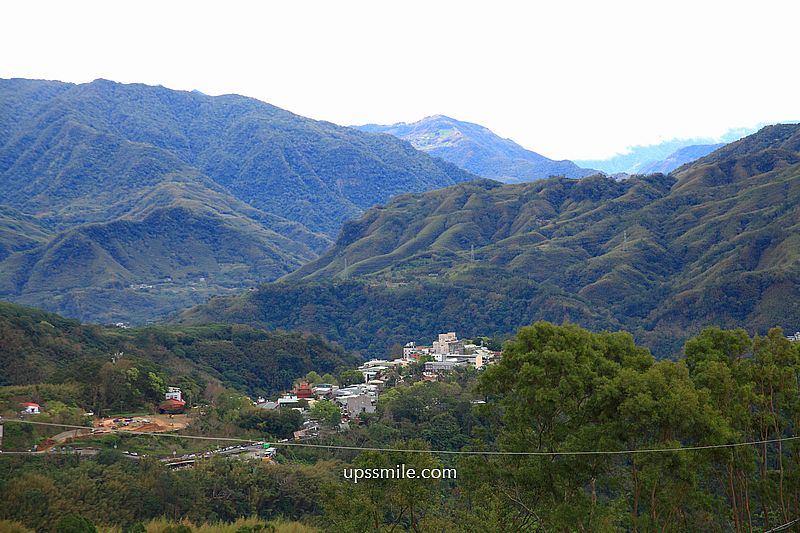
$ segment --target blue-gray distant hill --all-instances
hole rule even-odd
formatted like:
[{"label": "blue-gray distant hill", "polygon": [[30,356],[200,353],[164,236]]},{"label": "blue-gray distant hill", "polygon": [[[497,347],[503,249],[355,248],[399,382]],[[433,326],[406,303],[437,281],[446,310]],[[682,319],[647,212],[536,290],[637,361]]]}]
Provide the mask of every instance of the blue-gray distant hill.
[{"label": "blue-gray distant hill", "polygon": [[674,139],[651,145],[639,145],[630,147],[626,153],[617,155],[603,160],[575,160],[576,164],[586,167],[595,168],[612,175],[621,174],[645,174],[657,172],[671,172],[684,164],[689,163],[711,153],[718,148],[728,143],[733,142],[753,133],[766,124],[762,124],[757,127],[732,129],[717,139],[705,138]]},{"label": "blue-gray distant hill", "polygon": [[257,100],[236,95],[213,96],[138,84],[122,84],[101,80],[79,85],[48,81],[13,79],[0,81],[0,298],[40,307],[87,321],[143,322],[203,301],[210,295],[243,288],[276,278],[317,257],[333,240],[344,222],[397,194],[432,190],[477,178],[454,165],[421,152],[393,136],[367,133],[305,118]]},{"label": "blue-gray distant hill", "polygon": [[388,133],[410,142],[415,148],[446,160],[472,173],[507,183],[527,182],[554,176],[562,176],[570,178],[578,178],[597,173],[597,171],[581,167],[570,161],[555,161],[526,149],[509,139],[501,138],[486,127],[472,123],[460,121],[441,115],[435,115],[410,124],[402,123],[391,125],[381,125],[371,124],[356,127],[362,131]]},{"label": "blue-gray distant hill", "polygon": [[706,144],[686,146],[677,150],[661,161],[657,161],[649,163],[643,166],[638,170],[637,174],[669,173],[678,168],[686,164],[701,158],[724,146],[724,142],[715,144]]}]

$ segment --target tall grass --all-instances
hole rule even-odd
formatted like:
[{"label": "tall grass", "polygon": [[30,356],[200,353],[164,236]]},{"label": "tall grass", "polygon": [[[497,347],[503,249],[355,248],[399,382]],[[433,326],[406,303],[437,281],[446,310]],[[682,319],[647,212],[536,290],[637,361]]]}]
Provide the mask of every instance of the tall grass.
[{"label": "tall grass", "polygon": [[[191,529],[192,533],[236,533],[240,531],[250,533],[320,533],[320,529],[306,525],[300,522],[279,519],[266,521],[253,517],[248,518],[240,518],[231,523],[195,524],[188,520],[176,521],[164,518],[156,519],[143,523],[147,533],[163,533],[170,528],[183,525]],[[98,531],[104,533],[121,533],[122,529],[118,527],[110,528],[98,527]],[[21,529],[8,529],[8,533],[32,533],[19,523],[18,525]],[[0,533],[7,533],[3,527],[4,523],[0,521]]]}]

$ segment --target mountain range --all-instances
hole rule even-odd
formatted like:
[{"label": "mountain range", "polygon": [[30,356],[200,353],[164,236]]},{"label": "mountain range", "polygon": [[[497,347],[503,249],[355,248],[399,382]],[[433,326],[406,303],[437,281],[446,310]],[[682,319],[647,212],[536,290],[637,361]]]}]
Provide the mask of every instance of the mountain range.
[{"label": "mountain range", "polygon": [[457,120],[441,115],[435,115],[410,124],[404,123],[385,125],[370,124],[356,127],[362,131],[387,133],[410,142],[415,148],[448,161],[476,175],[508,183],[521,183],[556,176],[564,176],[570,178],[578,178],[598,173],[594,170],[580,167],[570,161],[555,161],[532,151],[528,150],[511,140],[502,138],[483,126],[476,124]]},{"label": "mountain range", "polygon": [[770,327],[796,328],[800,320],[800,184],[800,125],[774,125],[722,148],[667,175],[636,176],[620,182],[600,175],[581,179],[556,178],[521,184],[502,184],[487,179],[423,193],[399,195],[385,206],[369,209],[361,218],[345,225],[334,246],[323,255],[279,280],[245,295],[219,298],[183,314],[179,321],[190,323],[217,320],[258,324],[273,328],[297,328],[320,332],[350,348],[363,348],[371,355],[383,353],[392,343],[426,339],[457,324],[465,335],[502,334],[538,319],[573,322],[596,329],[628,329],[660,356],[674,356],[686,338],[709,323],[763,333]]},{"label": "mountain range", "polygon": [[[772,325],[797,328],[800,269],[797,249],[800,164],[800,125],[775,125],[727,145],[660,146],[661,159],[641,167],[647,174],[620,181],[530,152],[482,127],[439,116],[410,125],[364,126],[362,131],[304,118],[259,101],[235,95],[217,96],[99,80],[83,85],[18,79],[0,81],[0,297],[88,321],[145,323],[197,305],[173,320],[184,323],[219,321],[315,332],[371,355],[383,355],[391,344],[424,339],[457,326],[467,335],[504,335],[537,319],[575,322],[594,329],[628,329],[661,356],[674,355],[684,339],[709,323],[761,332]],[[476,177],[493,173],[511,184]]]},{"label": "mountain range", "polygon": [[103,80],[78,85],[46,81],[15,79],[0,82],[0,297],[87,320],[145,322],[206,300],[210,295],[241,289],[279,277],[318,256],[331,242],[345,221],[399,193],[435,189],[476,178],[454,165],[425,154],[393,136],[367,133],[305,118],[256,100],[236,95],[214,96],[137,84],[126,85]]}]

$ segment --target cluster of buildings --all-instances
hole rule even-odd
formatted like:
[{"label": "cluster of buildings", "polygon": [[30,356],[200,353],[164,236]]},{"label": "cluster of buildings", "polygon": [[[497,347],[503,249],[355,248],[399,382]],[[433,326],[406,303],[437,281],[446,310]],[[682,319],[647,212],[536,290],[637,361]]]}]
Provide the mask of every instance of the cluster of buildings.
[{"label": "cluster of buildings", "polygon": [[375,412],[375,403],[379,389],[375,383],[365,383],[342,387],[331,384],[315,384],[301,383],[296,388],[273,401],[269,401],[263,398],[259,398],[255,405],[260,408],[269,409],[291,408],[303,411],[312,407],[317,400],[328,400],[337,404],[340,408],[344,417],[353,418],[362,413],[370,413]]},{"label": "cluster of buildings", "polygon": [[[281,409],[288,408],[307,412],[317,401],[326,400],[334,402],[341,410],[343,425],[362,414],[375,412],[378,397],[393,380],[401,379],[399,369],[427,356],[432,361],[426,361],[423,377],[432,381],[440,373],[457,367],[470,365],[476,368],[481,368],[497,359],[501,354],[459,339],[454,332],[440,334],[431,346],[419,346],[411,341],[403,348],[403,357],[392,360],[375,359],[365,362],[357,370],[363,375],[363,382],[345,386],[326,383],[314,384],[300,383],[292,390],[274,400],[259,398],[255,405],[264,409]],[[313,421],[309,421],[295,435],[295,439],[317,435],[320,427]]]},{"label": "cluster of buildings", "polygon": [[791,342],[800,342],[800,331],[794,333],[794,335],[789,335],[785,338]]},{"label": "cluster of buildings", "polygon": [[[334,402],[340,409],[342,417],[340,427],[346,427],[349,422],[364,413],[374,413],[379,389],[377,385],[365,382],[345,387],[325,383],[317,384],[300,383],[291,391],[281,396],[276,401],[270,401],[260,397],[255,403],[256,407],[266,409],[294,409],[306,413],[312,408],[317,401],[326,400]],[[307,420],[299,430],[294,432],[295,440],[318,436],[320,429],[319,421]]]},{"label": "cluster of buildings", "polygon": [[438,335],[438,339],[429,346],[419,346],[414,342],[407,343],[403,350],[403,357],[407,360],[418,360],[425,356],[429,356],[434,360],[425,362],[425,377],[432,380],[438,372],[449,371],[461,366],[471,366],[478,369],[499,359],[502,353],[492,351],[485,347],[459,340],[455,332],[449,332]]}]

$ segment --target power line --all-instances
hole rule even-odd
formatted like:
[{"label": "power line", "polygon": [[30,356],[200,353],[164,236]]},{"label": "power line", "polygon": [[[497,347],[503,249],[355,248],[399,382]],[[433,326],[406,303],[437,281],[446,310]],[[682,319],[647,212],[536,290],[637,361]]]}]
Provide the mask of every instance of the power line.
[{"label": "power line", "polygon": [[781,531],[785,531],[789,529],[796,524],[800,524],[800,518],[799,518],[787,523],[776,527],[766,531],[763,533],[776,533]]},{"label": "power line", "polygon": [[38,452],[22,451],[4,451],[0,450],[0,458],[4,455],[36,455],[37,453]]},{"label": "power line", "polygon": [[[689,451],[732,448],[800,440],[800,436],[792,436],[770,439],[722,444],[676,447],[672,448],[648,448],[617,450],[545,451],[500,451],[478,450],[434,450],[348,446],[290,442],[270,442],[271,446],[302,447],[337,450],[391,452],[425,453],[451,455],[496,456],[580,456],[603,455],[619,455]],[[213,441],[223,441],[247,443],[253,443],[254,439],[244,439],[233,437],[215,437],[191,435],[181,435],[172,433],[142,432],[114,429],[103,431],[131,435],[147,435]],[[26,420],[9,419],[4,422],[26,423],[30,424],[81,429],[90,429],[83,426],[51,423]]]}]

